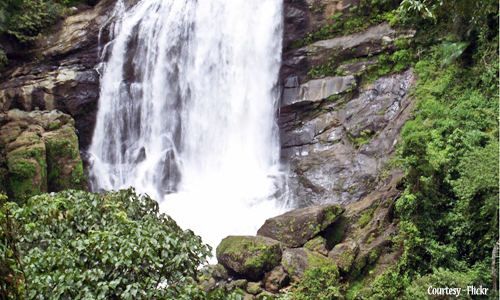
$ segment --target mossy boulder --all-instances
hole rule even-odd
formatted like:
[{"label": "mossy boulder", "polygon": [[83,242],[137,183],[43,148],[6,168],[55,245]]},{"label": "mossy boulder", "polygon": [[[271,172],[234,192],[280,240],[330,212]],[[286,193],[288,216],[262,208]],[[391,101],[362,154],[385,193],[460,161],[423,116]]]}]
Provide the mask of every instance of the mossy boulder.
[{"label": "mossy boulder", "polygon": [[238,289],[245,290],[247,286],[248,282],[246,279],[237,279],[239,280],[234,280],[228,283],[226,287],[226,290],[230,292]]},{"label": "mossy boulder", "polygon": [[79,152],[79,147],[73,120],[70,116],[55,110],[51,111],[40,111],[26,112],[15,109],[0,114],[0,168],[0,189],[15,198],[34,195],[45,192],[55,192],[67,189],[85,189],[87,180],[83,171],[83,167]]},{"label": "mossy boulder", "polygon": [[228,278],[228,273],[224,266],[220,264],[216,264],[214,265],[209,265],[208,267],[210,268],[212,275],[212,277],[216,279],[217,280],[227,280]]},{"label": "mossy boulder", "polygon": [[293,249],[286,249],[283,253],[281,264],[292,279],[296,279],[300,280],[304,275],[306,271],[316,267],[322,267],[335,265],[334,261],[318,253],[309,250],[304,248],[297,248]]},{"label": "mossy boulder", "polygon": [[32,195],[46,192],[47,188],[46,165],[46,153],[45,144],[39,140],[30,145],[26,145],[18,148],[8,153],[6,157],[10,189],[11,192],[14,197],[21,197],[27,195]]},{"label": "mossy boulder", "polygon": [[359,251],[359,247],[354,241],[350,240],[337,245],[328,253],[328,257],[334,260],[340,271],[347,273],[350,271],[352,266]]},{"label": "mossy boulder", "polygon": [[72,124],[66,124],[56,130],[47,132],[42,135],[46,145],[47,151],[48,182],[50,191],[61,191],[67,189],[85,189],[87,180],[83,171],[83,167],[79,152],[78,139],[76,135],[75,130]]},{"label": "mossy boulder", "polygon": [[282,215],[266,220],[265,224],[258,230],[258,235],[271,238],[280,241],[286,247],[299,247],[303,245],[309,240],[317,235],[328,226],[334,222],[342,214],[344,210],[341,206],[328,204],[326,205],[314,206],[293,210]]},{"label": "mossy boulder", "polygon": [[264,273],[279,265],[282,255],[280,242],[269,238],[257,236],[258,237],[248,236],[229,236],[224,238],[217,248],[216,255],[219,263],[241,276],[254,280],[260,279]]},{"label": "mossy boulder", "polygon": [[326,239],[320,236],[318,236],[304,244],[304,248],[316,252],[325,256],[329,255],[328,254],[328,250],[326,246]]},{"label": "mossy boulder", "polygon": [[251,294],[250,294],[245,294],[245,297],[244,295],[243,300],[253,300],[257,298],[253,295]]}]

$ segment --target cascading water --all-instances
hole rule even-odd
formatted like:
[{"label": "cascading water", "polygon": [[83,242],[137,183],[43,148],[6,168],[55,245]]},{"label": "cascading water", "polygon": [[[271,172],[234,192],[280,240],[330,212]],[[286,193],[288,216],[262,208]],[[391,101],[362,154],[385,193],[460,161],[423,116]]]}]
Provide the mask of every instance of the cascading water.
[{"label": "cascading water", "polygon": [[100,101],[93,141],[89,151],[92,155],[91,180],[93,190],[108,190],[135,186],[138,192],[146,193],[161,201],[162,210],[173,217],[182,227],[192,229],[214,247],[228,234],[254,234],[265,219],[281,213],[286,204],[283,196],[284,176],[279,170],[279,156],[278,133],[275,121],[278,95],[276,85],[280,65],[282,33],[282,0],[141,0],[130,9],[120,0],[114,9],[117,16],[112,33],[112,41],[105,47],[103,56],[108,56],[102,68]]}]

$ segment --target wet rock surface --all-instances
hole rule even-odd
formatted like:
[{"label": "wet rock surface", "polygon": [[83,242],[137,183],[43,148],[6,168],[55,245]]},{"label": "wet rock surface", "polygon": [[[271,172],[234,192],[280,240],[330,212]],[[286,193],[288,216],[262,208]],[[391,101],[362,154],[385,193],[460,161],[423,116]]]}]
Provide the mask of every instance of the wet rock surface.
[{"label": "wet rock surface", "polygon": [[257,235],[271,238],[281,242],[284,247],[296,247],[301,246],[335,221],[339,215],[344,211],[340,206],[332,205],[322,205],[293,210],[277,217],[266,220],[265,224],[258,230]]},{"label": "wet rock surface", "polygon": [[360,201],[375,189],[383,186],[391,174],[387,174],[386,163],[393,154],[399,139],[399,132],[409,116],[414,103],[408,94],[415,80],[411,67],[402,72],[382,75],[371,73],[372,79],[368,83],[366,74],[383,63],[382,54],[386,57],[399,50],[402,43],[396,43],[413,38],[415,30],[391,27],[388,22],[380,22],[360,31],[315,41],[305,45],[300,43],[311,34],[336,22],[344,22],[352,13],[349,8],[360,5],[359,1],[302,0],[298,1],[285,1],[284,12],[285,20],[282,62],[279,81],[282,91],[278,124],[280,129],[281,148],[281,158],[288,170],[290,191],[296,206],[303,207],[328,203],[346,205]]},{"label": "wet rock surface", "polygon": [[413,102],[408,98],[409,91],[414,80],[412,70],[408,69],[404,73],[381,77],[371,84],[366,84],[357,90],[343,94],[335,99],[326,99],[316,102],[292,104],[282,109],[280,120],[282,143],[282,159],[290,166],[290,186],[299,206],[305,206],[326,203],[345,205],[359,201],[383,183],[384,165],[394,152],[400,130],[409,117]]}]

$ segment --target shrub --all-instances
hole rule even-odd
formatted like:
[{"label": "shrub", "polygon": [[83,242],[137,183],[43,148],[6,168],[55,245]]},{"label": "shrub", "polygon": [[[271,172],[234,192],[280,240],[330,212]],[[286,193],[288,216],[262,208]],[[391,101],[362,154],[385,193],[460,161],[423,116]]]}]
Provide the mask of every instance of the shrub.
[{"label": "shrub", "polygon": [[0,214],[1,236],[10,236],[9,240],[1,240],[0,249],[8,249],[7,260],[2,256],[2,266],[7,266],[8,275],[0,277],[0,288],[11,286],[10,294],[13,299],[17,289],[19,298],[38,299],[184,299],[219,299],[221,293],[210,296],[198,288],[193,279],[199,275],[199,267],[210,253],[210,247],[203,244],[200,238],[188,230],[184,231],[167,215],[159,213],[158,203],[146,195],[138,197],[132,189],[109,192],[103,195],[72,190],[32,197],[22,208],[11,202],[5,203]]},{"label": "shrub", "polygon": [[339,276],[339,272],[336,265],[331,265],[329,266],[316,267],[306,271],[303,278],[298,284],[294,284],[294,288],[280,299],[282,300],[321,300],[344,299],[340,291]]}]

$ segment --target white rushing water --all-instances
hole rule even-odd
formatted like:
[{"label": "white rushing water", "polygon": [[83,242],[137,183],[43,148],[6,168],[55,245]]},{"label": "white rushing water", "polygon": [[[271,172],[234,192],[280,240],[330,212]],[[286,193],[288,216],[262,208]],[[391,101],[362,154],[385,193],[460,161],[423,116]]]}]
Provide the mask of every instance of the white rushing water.
[{"label": "white rushing water", "polygon": [[115,9],[117,17],[112,30],[112,41],[102,49],[106,58],[101,69],[101,94],[94,137],[89,151],[92,157],[91,180],[93,190],[109,190],[134,186],[139,193],[146,193],[161,201],[161,210],[172,216],[181,227],[191,229],[214,247],[228,234],[254,234],[266,219],[282,212],[286,205],[284,174],[279,169],[279,155],[278,132],[275,120],[278,96],[277,81],[281,58],[282,26],[282,0],[142,0],[130,9],[120,0]]}]

